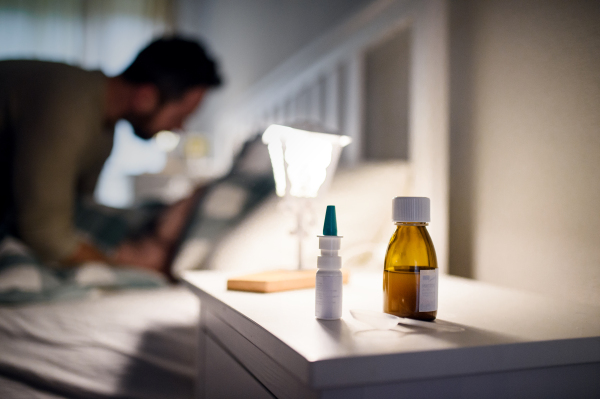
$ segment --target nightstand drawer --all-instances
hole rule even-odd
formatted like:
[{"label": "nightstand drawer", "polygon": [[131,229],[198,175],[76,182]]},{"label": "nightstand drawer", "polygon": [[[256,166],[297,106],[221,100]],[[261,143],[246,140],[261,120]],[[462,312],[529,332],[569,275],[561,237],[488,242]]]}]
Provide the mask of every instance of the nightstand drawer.
[{"label": "nightstand drawer", "polygon": [[204,331],[207,337],[211,337],[214,343],[218,344],[222,348],[227,348],[227,351],[241,367],[252,375],[275,396],[284,399],[316,399],[319,395],[304,385],[281,366],[238,332],[210,310],[203,307],[202,314]]},{"label": "nightstand drawer", "polygon": [[204,391],[206,399],[231,398],[266,399],[273,399],[274,396],[211,338],[207,336],[205,350],[206,350],[205,379],[205,384]]}]

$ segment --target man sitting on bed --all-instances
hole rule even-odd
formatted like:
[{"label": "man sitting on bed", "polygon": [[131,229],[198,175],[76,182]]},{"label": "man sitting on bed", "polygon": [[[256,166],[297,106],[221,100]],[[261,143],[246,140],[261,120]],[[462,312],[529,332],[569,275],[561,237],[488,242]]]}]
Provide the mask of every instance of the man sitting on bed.
[{"label": "man sitting on bed", "polygon": [[129,121],[138,137],[149,139],[159,131],[181,128],[183,121],[199,106],[208,89],[219,86],[221,82],[215,63],[198,43],[178,38],[158,39],[144,49],[121,75],[109,78],[99,71],[88,71],[64,64],[36,61],[0,61],[0,239],[7,234],[16,236],[29,246],[42,261],[68,266],[94,261],[129,265],[163,271],[171,248],[176,240],[192,201],[187,200],[166,209],[160,217],[153,234],[134,241],[126,241],[108,255],[78,233],[75,224],[75,210],[79,200],[92,195],[101,170],[112,149],[115,123],[122,118]]}]

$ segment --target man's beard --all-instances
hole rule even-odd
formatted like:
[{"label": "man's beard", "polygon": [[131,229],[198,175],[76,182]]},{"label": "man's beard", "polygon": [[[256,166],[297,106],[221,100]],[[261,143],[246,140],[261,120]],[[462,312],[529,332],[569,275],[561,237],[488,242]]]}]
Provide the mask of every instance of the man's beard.
[{"label": "man's beard", "polygon": [[137,127],[133,125],[132,124],[133,131],[136,136],[143,140],[148,141],[153,138],[154,134],[149,133],[148,131],[142,128]]},{"label": "man's beard", "polygon": [[130,124],[132,126],[134,134],[141,139],[148,141],[154,136],[155,132],[150,132],[147,128],[151,119],[154,115],[154,113],[150,113],[145,115],[130,115],[125,118]]}]

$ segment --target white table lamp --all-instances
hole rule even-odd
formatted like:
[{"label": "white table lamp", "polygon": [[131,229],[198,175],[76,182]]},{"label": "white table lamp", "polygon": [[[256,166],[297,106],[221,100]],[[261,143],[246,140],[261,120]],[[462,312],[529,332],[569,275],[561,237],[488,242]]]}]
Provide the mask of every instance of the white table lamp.
[{"label": "white table lamp", "polygon": [[342,148],[349,144],[352,140],[347,136],[307,131],[280,125],[272,125],[267,128],[262,137],[263,142],[267,144],[273,168],[277,195],[285,199],[296,216],[296,229],[292,232],[298,236],[298,270],[303,268],[302,242],[306,234],[306,226],[314,217],[311,201],[326,192],[334,175]]}]

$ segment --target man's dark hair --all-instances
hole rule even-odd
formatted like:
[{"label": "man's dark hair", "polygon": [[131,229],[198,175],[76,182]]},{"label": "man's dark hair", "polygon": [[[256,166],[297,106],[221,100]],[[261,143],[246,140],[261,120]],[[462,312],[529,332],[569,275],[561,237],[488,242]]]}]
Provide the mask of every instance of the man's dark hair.
[{"label": "man's dark hair", "polygon": [[162,102],[181,98],[187,90],[197,86],[216,87],[221,85],[221,78],[218,73],[216,62],[208,56],[205,50],[199,43],[179,37],[163,38],[154,41],[141,51],[133,62],[122,74],[123,78],[132,83],[151,83],[157,86]]}]

